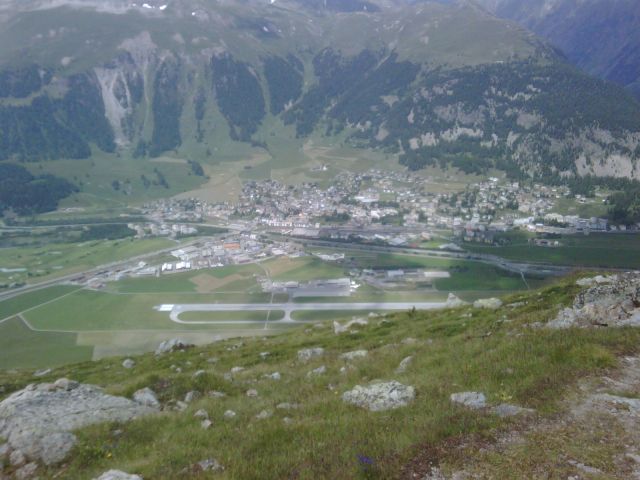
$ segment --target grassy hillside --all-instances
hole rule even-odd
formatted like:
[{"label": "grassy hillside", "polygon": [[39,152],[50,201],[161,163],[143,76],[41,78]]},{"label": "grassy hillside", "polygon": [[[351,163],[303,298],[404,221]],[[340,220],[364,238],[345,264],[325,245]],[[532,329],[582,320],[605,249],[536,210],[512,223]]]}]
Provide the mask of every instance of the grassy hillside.
[{"label": "grassy hillside", "polygon": [[[81,431],[79,444],[67,465],[44,472],[40,478],[91,478],[110,468],[117,468],[155,479],[198,478],[266,479],[271,478],[412,478],[425,476],[430,465],[454,465],[458,460],[455,446],[472,440],[487,446],[501,429],[526,425],[526,419],[504,420],[484,412],[466,410],[450,404],[449,394],[467,390],[483,391],[491,404],[506,402],[534,409],[536,418],[552,418],[559,410],[561,396],[586,375],[603,374],[617,364],[617,356],[637,354],[640,337],[639,329],[612,329],[551,331],[528,327],[534,322],[545,322],[554,317],[560,306],[570,304],[577,290],[572,278],[542,290],[505,298],[508,305],[496,311],[463,308],[439,312],[398,314],[372,319],[355,333],[336,335],[326,322],[273,337],[225,341],[159,357],[150,354],[137,357],[133,370],[121,368],[122,357],[56,368],[43,382],[63,376],[104,386],[110,393],[128,396],[141,387],[152,387],[165,405],[183,398],[188,391],[222,391],[227,395],[221,398],[205,396],[193,402],[184,412],[168,412],[122,425],[100,425]],[[357,384],[364,385],[375,379],[394,380],[416,387],[416,399],[409,406],[388,412],[372,413],[343,403],[340,395]],[[575,452],[575,461],[593,460],[607,474],[609,451],[595,442],[592,449]],[[6,395],[34,381],[29,370],[0,374]],[[192,464],[213,456],[226,467],[223,473],[213,475],[189,473]],[[296,359],[298,349],[319,346],[326,349],[324,356],[303,364]],[[492,469],[497,478],[514,478],[513,466],[495,460]],[[369,350],[367,359],[349,362],[339,359],[339,354],[359,349]],[[194,414],[199,409],[206,410],[214,424],[209,430],[202,429]],[[402,359],[412,355],[413,361],[404,373],[394,371]],[[325,364],[327,373],[309,378],[308,371]],[[228,379],[222,376],[238,365],[246,369]],[[263,376],[278,371],[283,377],[278,382]],[[288,410],[275,408],[284,401],[299,407]],[[258,396],[251,398],[244,394],[250,388],[258,389]],[[266,419],[255,418],[263,409],[272,414]],[[230,409],[238,414],[231,420],[222,415]],[[193,373],[202,368],[206,373],[194,379]],[[259,353],[270,352],[263,360]],[[554,455],[551,450],[538,455]]]}]

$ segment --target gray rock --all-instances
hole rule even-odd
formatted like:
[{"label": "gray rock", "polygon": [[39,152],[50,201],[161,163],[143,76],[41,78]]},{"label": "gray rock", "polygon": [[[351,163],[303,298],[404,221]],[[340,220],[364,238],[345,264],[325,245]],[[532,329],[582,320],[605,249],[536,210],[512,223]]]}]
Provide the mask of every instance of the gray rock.
[{"label": "gray rock", "polygon": [[326,366],[323,365],[319,367],[310,371],[307,373],[307,377],[310,377],[317,376],[325,374],[327,370]]},{"label": "gray rock", "polygon": [[449,293],[446,302],[446,307],[449,308],[456,308],[461,307],[467,305],[467,302],[465,302],[459,298],[459,297],[452,293]]},{"label": "gray rock", "polygon": [[201,422],[201,427],[206,430],[210,428],[213,424],[209,419],[206,419]]},{"label": "gray rock", "polygon": [[174,351],[185,350],[194,346],[193,344],[189,344],[179,339],[174,338],[174,339],[167,340],[160,343],[156,349],[155,354],[158,355],[174,352]]},{"label": "gray rock", "polygon": [[45,376],[52,372],[52,368],[48,368],[46,369],[37,370],[33,375],[36,378]]},{"label": "gray rock", "polygon": [[206,371],[204,370],[199,370],[193,373],[192,378],[197,378],[206,374]]},{"label": "gray rock", "polygon": [[411,364],[413,360],[413,356],[406,356],[400,363],[396,370],[396,373],[404,373]]},{"label": "gray rock", "polygon": [[231,374],[234,374],[239,373],[245,370],[245,368],[240,366],[235,366],[237,367],[233,367],[230,371]]},{"label": "gray rock", "polygon": [[340,358],[347,361],[351,361],[367,357],[369,351],[365,350],[357,350],[355,351],[347,352],[340,355]]},{"label": "gray rock", "polygon": [[259,355],[262,360],[265,360],[271,355],[270,352],[260,352]]},{"label": "gray rock", "polygon": [[101,475],[101,476],[93,480],[144,480],[140,476],[123,472],[118,470],[109,470]]},{"label": "gray rock", "polygon": [[135,365],[135,361],[129,358],[126,358],[122,363],[122,367],[129,369],[133,368]]},{"label": "gray rock", "polygon": [[609,277],[595,277],[587,282],[584,278],[581,284],[590,285],[588,289],[582,291],[575,297],[572,307],[562,309],[554,320],[547,323],[547,328],[562,329],[573,327],[588,328],[603,326],[616,327],[629,326],[636,327],[640,326],[640,274],[634,273],[616,275]]},{"label": "gray rock", "polygon": [[487,407],[485,394],[478,392],[458,392],[450,395],[451,402],[462,405],[468,408],[475,409],[479,409]]},{"label": "gray rock", "polygon": [[345,392],[342,396],[343,401],[373,411],[383,411],[407,406],[415,397],[415,391],[413,387],[404,385],[396,381],[376,383],[367,386],[355,386],[352,390]]},{"label": "gray rock", "polygon": [[27,480],[33,478],[37,472],[38,466],[36,463],[32,462],[27,464],[20,468],[15,472],[15,476],[16,480]]},{"label": "gray rock", "polygon": [[491,412],[498,416],[503,418],[508,417],[520,415],[534,412],[534,410],[514,405],[508,404],[501,404],[491,408]]},{"label": "gray rock", "polygon": [[339,334],[349,332],[353,326],[368,326],[368,321],[364,319],[357,318],[353,318],[352,320],[345,322],[347,323],[341,324],[335,320],[333,323],[334,333]]},{"label": "gray rock", "polygon": [[218,362],[220,360],[216,357],[209,357],[211,358],[207,359],[207,363],[214,364]]},{"label": "gray rock", "polygon": [[223,471],[224,467],[215,459],[206,459],[197,463],[197,465],[201,471],[206,472],[216,472]]},{"label": "gray rock", "polygon": [[235,412],[231,410],[226,410],[228,411],[225,411],[223,415],[224,415],[225,418],[230,419],[231,419],[237,416],[236,412]]},{"label": "gray rock", "polygon": [[153,408],[159,408],[160,404],[154,391],[147,387],[146,387],[135,392],[133,396],[133,400],[137,403],[141,405]]},{"label": "gray rock", "polygon": [[263,375],[263,377],[268,379],[275,380],[279,380],[281,379],[281,375],[279,372],[275,372],[271,374],[267,374]]},{"label": "gray rock", "polygon": [[268,418],[272,416],[272,414],[271,412],[266,410],[262,410],[255,418],[259,420],[263,420]]},{"label": "gray rock", "polygon": [[285,410],[298,409],[299,407],[299,405],[286,402],[282,402],[276,406],[276,409]]},{"label": "gray rock", "polygon": [[187,392],[184,398],[184,402],[188,404],[193,402],[200,398],[202,396],[200,392],[196,391],[189,391],[191,392]]},{"label": "gray rock", "polygon": [[246,391],[246,396],[249,397],[257,397],[258,395],[258,391],[255,389],[250,389]]},{"label": "gray rock", "polygon": [[314,358],[320,357],[324,355],[324,349],[320,347],[313,348],[309,348],[300,350],[296,353],[299,361],[306,362]]},{"label": "gray rock", "polygon": [[128,399],[105,394],[99,387],[81,384],[66,379],[62,379],[52,384],[31,385],[20,391],[14,393],[0,403],[0,437],[5,438],[12,450],[21,452],[31,461],[40,461],[50,466],[63,460],[76,443],[76,438],[71,431],[100,422],[126,421],[133,418],[154,413],[157,409],[140,405]]},{"label": "gray rock", "polygon": [[207,396],[211,398],[222,398],[226,396],[227,395],[223,392],[217,391],[211,391],[207,393]]},{"label": "gray rock", "polygon": [[497,298],[488,298],[486,299],[482,299],[476,300],[473,304],[474,308],[495,309],[493,310],[500,308],[502,305],[502,301]]},{"label": "gray rock", "polygon": [[203,409],[200,409],[194,413],[194,416],[195,418],[208,419],[209,417],[208,413]]}]

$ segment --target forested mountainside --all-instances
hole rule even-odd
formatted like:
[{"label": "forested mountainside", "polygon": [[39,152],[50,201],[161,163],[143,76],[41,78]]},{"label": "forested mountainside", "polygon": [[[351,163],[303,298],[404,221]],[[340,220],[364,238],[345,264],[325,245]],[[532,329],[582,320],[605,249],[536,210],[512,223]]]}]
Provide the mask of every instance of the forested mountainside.
[{"label": "forested mountainside", "polygon": [[562,50],[572,62],[591,74],[617,83],[626,87],[640,98],[640,3],[635,0],[589,0],[585,1],[567,0],[480,0],[478,1],[500,17],[514,20],[551,42]]},{"label": "forested mountainside", "polygon": [[556,50],[516,24],[499,19],[470,1],[432,2],[407,5],[352,0],[328,2],[220,2],[212,0],[186,0],[149,3],[143,8],[126,2],[66,1],[50,2],[35,0],[23,3],[5,2],[0,8],[0,160],[29,162],[67,158],[86,159],[97,151],[137,157],[162,155],[171,152],[206,157],[221,136],[267,149],[280,139],[263,132],[265,123],[282,122],[298,137],[340,135],[363,147],[379,148],[399,154],[400,162],[413,169],[433,164],[451,164],[467,171],[482,171],[495,165],[516,175],[555,178],[586,175],[640,178],[640,104],[622,88],[588,76],[567,63]]}]

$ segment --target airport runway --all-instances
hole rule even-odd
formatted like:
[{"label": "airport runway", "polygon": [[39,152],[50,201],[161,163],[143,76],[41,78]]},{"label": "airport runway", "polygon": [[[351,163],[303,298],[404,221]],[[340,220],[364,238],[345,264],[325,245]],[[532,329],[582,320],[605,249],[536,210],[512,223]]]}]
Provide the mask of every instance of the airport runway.
[{"label": "airport runway", "polygon": [[[155,309],[161,311],[168,311],[172,321],[181,324],[191,325],[206,324],[265,324],[264,320],[236,320],[186,321],[179,319],[180,315],[186,312],[231,312],[254,311],[282,311],[286,314],[282,319],[269,321],[270,324],[285,323],[304,323],[304,321],[296,321],[291,318],[291,313],[295,311],[399,311],[415,309],[420,310],[427,310],[438,309],[446,307],[446,302],[413,302],[391,303],[339,303],[334,302],[328,303],[260,303],[238,304],[188,304],[164,305],[164,310],[159,306]],[[168,308],[172,307],[169,312]]]}]

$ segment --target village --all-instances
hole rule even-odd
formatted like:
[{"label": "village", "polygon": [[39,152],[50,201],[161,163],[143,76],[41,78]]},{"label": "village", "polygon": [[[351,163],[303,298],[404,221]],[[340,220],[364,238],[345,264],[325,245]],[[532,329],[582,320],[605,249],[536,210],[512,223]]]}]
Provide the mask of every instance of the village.
[{"label": "village", "polygon": [[[471,242],[492,245],[500,243],[500,234],[517,229],[543,235],[568,235],[580,233],[637,231],[639,226],[612,225],[606,218],[559,213],[558,203],[570,199],[575,205],[603,203],[603,198],[588,199],[579,195],[572,196],[568,187],[561,186],[553,187],[538,184],[528,185],[492,177],[457,192],[432,191],[423,177],[411,172],[398,172],[373,169],[363,173],[341,172],[329,186],[313,183],[287,185],[274,180],[248,181],[244,183],[240,200],[236,202],[209,203],[194,199],[157,201],[144,206],[143,212],[151,221],[147,224],[130,225],[140,237],[149,235],[182,236],[195,235],[203,224],[215,224],[235,231],[274,232],[291,237],[331,239],[345,241],[367,241],[394,246],[413,245],[438,239],[449,240],[444,243],[455,249],[457,243]],[[536,245],[556,247],[558,242],[540,240]]]}]

